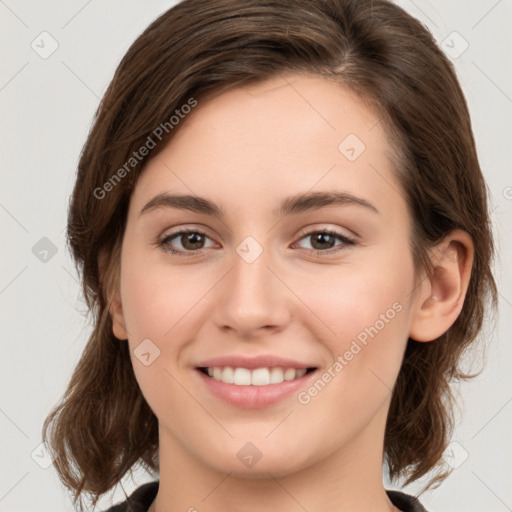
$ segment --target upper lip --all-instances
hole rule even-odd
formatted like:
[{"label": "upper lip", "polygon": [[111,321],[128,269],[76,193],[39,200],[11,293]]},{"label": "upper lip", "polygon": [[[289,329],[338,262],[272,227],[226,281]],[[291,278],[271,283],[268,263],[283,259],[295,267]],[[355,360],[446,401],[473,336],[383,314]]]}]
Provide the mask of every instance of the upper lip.
[{"label": "upper lip", "polygon": [[277,367],[301,369],[302,368],[316,368],[316,365],[301,362],[287,358],[273,355],[248,356],[240,355],[227,355],[225,356],[221,356],[202,361],[197,364],[197,368],[218,367],[237,367],[251,369],[267,367]]}]

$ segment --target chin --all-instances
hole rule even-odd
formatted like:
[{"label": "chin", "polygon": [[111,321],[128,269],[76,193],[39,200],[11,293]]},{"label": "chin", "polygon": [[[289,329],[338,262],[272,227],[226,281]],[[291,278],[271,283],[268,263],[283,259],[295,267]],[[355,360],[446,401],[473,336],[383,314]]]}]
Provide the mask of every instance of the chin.
[{"label": "chin", "polygon": [[289,453],[280,450],[279,454],[274,452],[272,456],[266,456],[265,453],[261,453],[261,458],[254,463],[248,462],[246,466],[238,456],[236,452],[230,457],[224,452],[220,458],[213,458],[203,462],[213,469],[221,473],[228,474],[232,477],[247,480],[256,479],[254,480],[267,479],[271,476],[278,478],[287,476],[297,472],[307,467],[308,463],[306,459],[290,461]]}]

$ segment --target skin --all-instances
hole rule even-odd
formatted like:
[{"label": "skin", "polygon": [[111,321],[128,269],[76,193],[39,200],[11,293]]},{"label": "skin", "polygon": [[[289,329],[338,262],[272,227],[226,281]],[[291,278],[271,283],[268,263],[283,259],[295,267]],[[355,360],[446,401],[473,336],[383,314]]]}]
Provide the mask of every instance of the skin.
[{"label": "skin", "polygon": [[[119,287],[111,293],[114,336],[129,343],[135,375],[145,398],[159,420],[160,462],[160,489],[150,511],[167,512],[182,510],[255,512],[260,510],[354,512],[399,510],[387,498],[382,479],[384,430],[393,388],[409,336],[420,342],[429,342],[444,333],[460,314],[469,279],[474,250],[468,234],[455,230],[431,254],[437,269],[431,279],[424,274],[417,285],[409,243],[411,223],[404,196],[388,156],[390,150],[380,118],[356,96],[338,84],[316,76],[288,74],[251,87],[241,87],[203,99],[182,123],[169,145],[149,161],[132,194],[122,248]],[[226,354],[274,354],[313,363],[322,374],[349,348],[353,340],[397,303],[401,309],[308,404],[300,404],[296,394],[264,409],[247,410],[228,405],[209,393],[194,367],[200,360]],[[284,198],[302,192],[335,190],[349,193],[373,204],[378,212],[353,204],[333,205],[281,218],[274,213]],[[192,194],[214,201],[227,212],[222,220],[197,212],[164,207],[138,214],[153,197],[162,192]],[[179,236],[166,244],[189,255],[172,255],[155,242],[183,228],[198,229],[207,235],[195,246]],[[349,161],[337,148],[348,134],[356,134],[367,148],[354,162]],[[248,235],[256,239],[264,252],[250,264],[235,251]],[[146,367],[133,352],[148,337],[161,353]],[[254,443],[262,457],[253,467],[246,467],[236,455],[247,442]],[[337,238],[315,244],[316,237],[306,234],[331,229],[357,242],[348,246]]]}]

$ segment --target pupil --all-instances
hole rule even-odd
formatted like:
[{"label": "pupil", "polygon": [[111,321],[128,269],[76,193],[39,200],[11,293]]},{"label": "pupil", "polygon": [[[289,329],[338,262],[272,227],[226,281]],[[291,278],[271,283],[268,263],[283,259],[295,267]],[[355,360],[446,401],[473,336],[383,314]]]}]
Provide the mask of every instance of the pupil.
[{"label": "pupil", "polygon": [[[330,239],[330,241],[331,243],[328,243],[328,248],[332,247],[332,242],[333,242],[332,237],[333,236],[325,233],[318,233],[315,238],[315,244],[319,239],[320,243],[320,244],[325,243],[325,238]],[[324,247],[319,247],[322,248]]]},{"label": "pupil", "polygon": [[[199,247],[195,247],[197,244],[201,244],[201,241],[202,235],[201,235],[197,233],[188,233],[183,235],[183,236],[185,240],[185,244],[182,238],[182,243],[184,247],[190,246],[188,248],[192,249],[196,249]],[[193,247],[190,247],[191,244]]]}]

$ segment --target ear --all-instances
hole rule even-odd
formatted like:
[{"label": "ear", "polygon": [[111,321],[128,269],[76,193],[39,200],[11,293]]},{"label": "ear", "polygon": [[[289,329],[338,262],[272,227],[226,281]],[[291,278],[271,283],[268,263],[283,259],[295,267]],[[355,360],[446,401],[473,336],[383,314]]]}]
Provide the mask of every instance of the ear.
[{"label": "ear", "polygon": [[461,312],[469,283],[474,256],[473,243],[469,234],[461,230],[454,230],[439,244],[428,252],[434,267],[432,277],[425,277],[420,284],[413,307],[409,337],[420,342],[426,342],[434,340],[444,334],[454,323]]},{"label": "ear", "polygon": [[119,251],[114,249],[109,259],[103,250],[99,255],[98,260],[98,264],[101,286],[107,300],[108,308],[112,321],[113,333],[116,338],[120,340],[128,340],[128,333],[123,314],[119,283],[120,265]]}]

